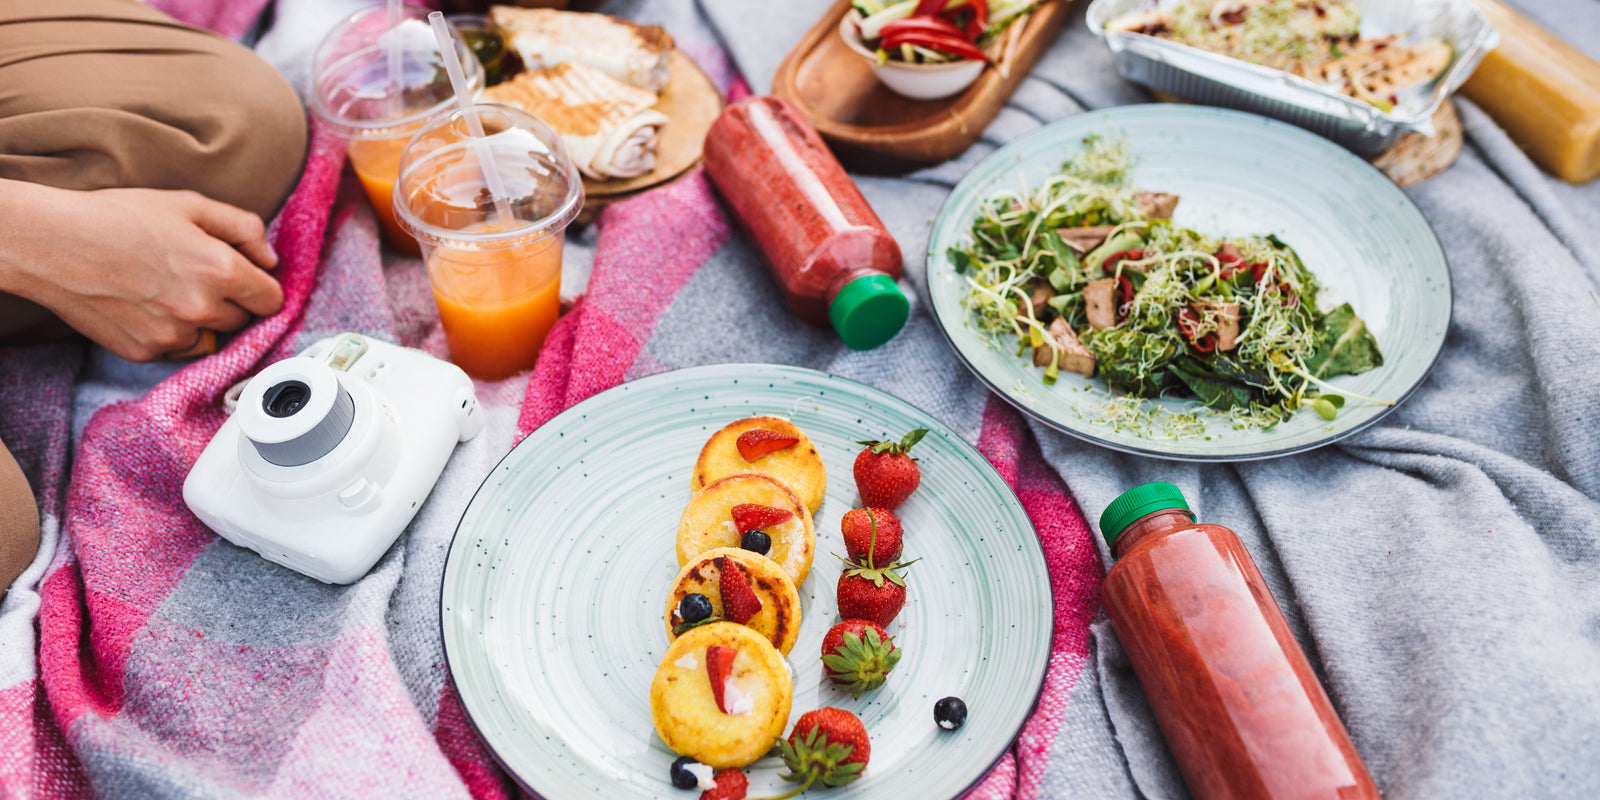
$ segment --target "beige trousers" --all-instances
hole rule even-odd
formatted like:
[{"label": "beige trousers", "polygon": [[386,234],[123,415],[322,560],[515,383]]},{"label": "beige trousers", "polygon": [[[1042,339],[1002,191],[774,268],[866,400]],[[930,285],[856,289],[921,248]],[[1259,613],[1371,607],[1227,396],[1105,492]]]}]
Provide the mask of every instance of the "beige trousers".
[{"label": "beige trousers", "polygon": [[[135,0],[0,0],[0,177],[77,190],[123,187],[193,190],[271,219],[293,188],[303,167],[307,141],[305,109],[294,91],[272,67],[235,42],[181,24]],[[29,563],[37,547],[38,519],[30,490],[4,445],[0,443],[0,592]],[[0,294],[0,337],[55,323],[48,311],[16,297]]]}]

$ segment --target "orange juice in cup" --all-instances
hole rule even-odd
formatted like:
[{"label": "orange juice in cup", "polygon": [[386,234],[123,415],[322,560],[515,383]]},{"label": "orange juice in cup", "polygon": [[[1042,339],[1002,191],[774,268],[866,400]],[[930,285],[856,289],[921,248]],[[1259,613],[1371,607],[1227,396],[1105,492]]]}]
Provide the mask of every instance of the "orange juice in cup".
[{"label": "orange juice in cup", "polygon": [[558,318],[562,244],[558,235],[535,242],[491,251],[436,248],[427,262],[430,279],[453,362],[474,376],[503,377],[530,368],[548,333]]},{"label": "orange juice in cup", "polygon": [[[386,7],[380,4],[357,12],[334,28],[322,41],[313,59],[310,110],[345,139],[350,162],[372,205],[389,244],[412,255],[420,253],[416,242],[395,219],[391,200],[405,144],[431,117],[455,103],[452,87],[444,75],[438,44],[426,19],[429,10],[406,4],[392,25]],[[475,90],[483,88],[483,70],[463,44],[456,47],[469,85]]]},{"label": "orange juice in cup", "polygon": [[412,255],[418,255],[420,251],[414,238],[399,225],[394,215],[392,198],[402,152],[409,135],[388,139],[356,139],[346,143],[349,161],[373,208],[387,241],[397,249]]},{"label": "orange juice in cup", "polygon": [[[461,109],[441,113],[423,127],[407,146],[394,196],[394,210],[399,223],[420,243],[453,362],[475,377],[494,381],[531,368],[558,314],[563,231],[583,205],[582,182],[554,132],[527,113],[500,105],[475,105],[487,135],[477,140],[466,130]],[[506,196],[495,198],[484,170],[495,170],[497,189]]]}]

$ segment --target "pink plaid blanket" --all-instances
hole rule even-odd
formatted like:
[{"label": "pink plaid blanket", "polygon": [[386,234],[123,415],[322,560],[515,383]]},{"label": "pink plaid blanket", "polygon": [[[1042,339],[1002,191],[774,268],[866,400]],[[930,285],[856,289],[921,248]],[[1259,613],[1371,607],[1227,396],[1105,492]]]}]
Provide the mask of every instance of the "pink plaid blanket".
[{"label": "pink plaid blanket", "polygon": [[[477,387],[488,412],[487,433],[461,449],[405,538],[367,578],[349,587],[320,586],[220,541],[181,502],[182,478],[224,418],[220,397],[230,386],[329,332],[356,330],[443,355],[443,342],[420,263],[382,254],[370,210],[344,169],[342,144],[318,128],[302,182],[270,230],[287,299],[283,311],[240,334],[220,353],[182,368],[133,401],[77,400],[88,422],[74,439],[72,423],[82,347],[70,343],[0,351],[0,436],[13,448],[37,491],[45,523],[45,550],[0,607],[0,797],[176,796],[505,797],[516,793],[476,737],[450,684],[438,631],[438,588],[445,544],[473,488],[510,444],[564,408],[624,380],[708,360],[754,360],[750,354],[698,352],[666,321],[678,304],[697,302],[697,276],[726,266],[720,256],[738,238],[705,179],[699,173],[601,213],[593,272],[586,296],[557,324],[533,374]],[[992,397],[968,406],[979,419],[944,419],[956,430],[978,431],[975,442],[1021,499],[1043,542],[1056,598],[1054,651],[1039,707],[1010,752],[971,797],[1038,797],[1044,766],[1089,651],[1088,625],[1098,611],[1102,567],[1083,516],[1015,410]],[[200,20],[237,34],[247,13]],[[725,69],[712,70],[733,93],[743,88]],[[905,336],[935,336],[930,327],[914,325]]]}]

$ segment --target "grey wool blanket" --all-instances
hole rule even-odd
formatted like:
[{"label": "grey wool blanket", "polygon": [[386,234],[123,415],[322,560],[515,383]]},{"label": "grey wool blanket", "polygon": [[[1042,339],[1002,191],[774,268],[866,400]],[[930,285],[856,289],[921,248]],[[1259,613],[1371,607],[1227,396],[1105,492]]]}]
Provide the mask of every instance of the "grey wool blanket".
[{"label": "grey wool blanket", "polygon": [[[1044,458],[1063,480],[1091,523],[1118,493],[1143,481],[1169,480],[1182,488],[1202,519],[1232,527],[1249,547],[1386,798],[1600,798],[1600,290],[1600,182],[1574,188],[1539,170],[1477,107],[1458,99],[1468,145],[1453,168],[1406,191],[1438,233],[1452,271],[1455,309],[1443,352],[1422,389],[1374,428],[1314,452],[1260,462],[1202,466],[1124,455],[1078,441],[1033,421]],[[1092,625],[1092,650],[1032,797],[1183,797],[1186,792],[1115,636],[1103,615]],[[1091,109],[1151,101],[1144,90],[1118,77],[1105,47],[1087,31],[1081,2],[1075,18],[975,146],[956,160],[900,179],[857,177],[862,190],[902,243],[913,281],[926,293],[921,262],[932,218],[953,183],[994,148],[1043,124]],[[747,0],[701,0],[700,6],[756,94],[767,91],[780,58],[830,4],[824,0],[765,5],[755,14]],[[1600,4],[1589,0],[1522,0],[1515,5],[1586,52],[1600,59]],[[939,394],[958,389],[940,378],[952,357],[943,352],[924,378],[892,388],[929,409],[948,404]],[[931,336],[928,326],[914,323],[905,336]]]}]

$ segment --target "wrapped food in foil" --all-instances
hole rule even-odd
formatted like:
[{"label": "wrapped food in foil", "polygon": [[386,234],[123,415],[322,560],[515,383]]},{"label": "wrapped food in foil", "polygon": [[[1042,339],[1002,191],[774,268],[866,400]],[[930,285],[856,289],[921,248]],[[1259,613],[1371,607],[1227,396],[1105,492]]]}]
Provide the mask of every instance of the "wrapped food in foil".
[{"label": "wrapped food in foil", "polygon": [[1465,0],[1351,0],[1361,14],[1360,32],[1363,39],[1396,34],[1412,39],[1438,37],[1452,48],[1450,64],[1434,80],[1399,91],[1395,107],[1387,111],[1302,77],[1147,35],[1107,29],[1107,25],[1129,13],[1177,6],[1176,0],[1094,0],[1087,12],[1087,25],[1108,44],[1119,73],[1126,79],[1200,103],[1245,110],[1282,120],[1317,133],[1361,155],[1373,155],[1388,148],[1409,131],[1431,136],[1433,114],[1471,74],[1483,56],[1498,44],[1498,34],[1482,15]]}]

